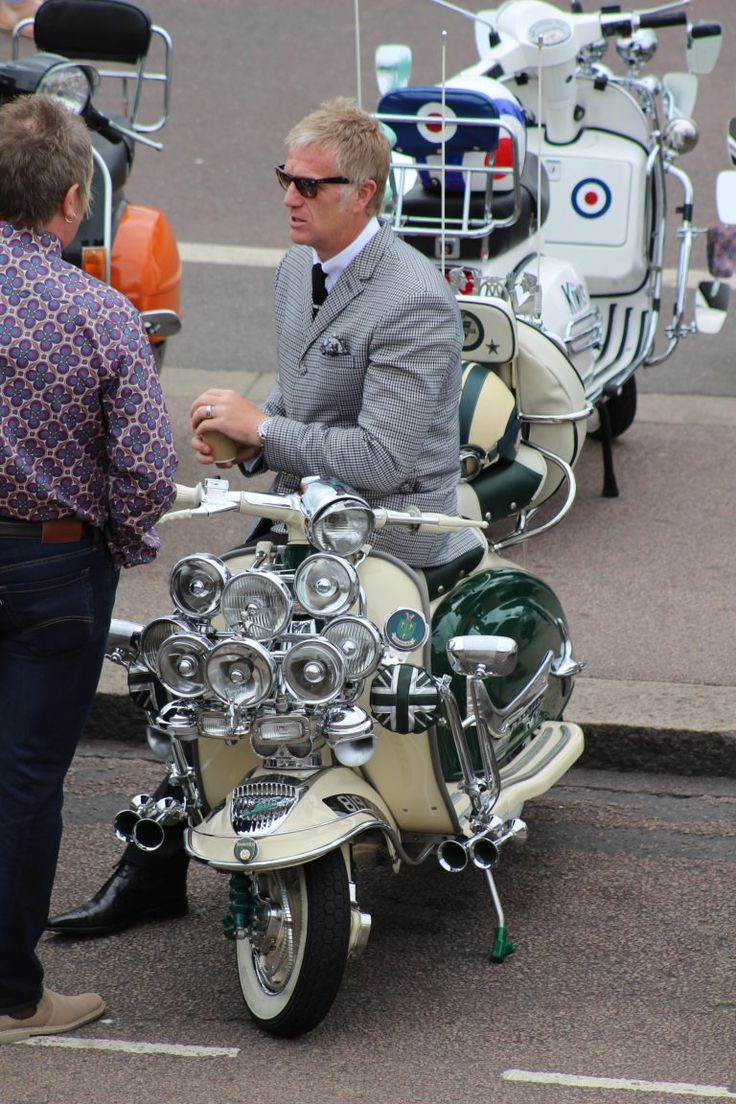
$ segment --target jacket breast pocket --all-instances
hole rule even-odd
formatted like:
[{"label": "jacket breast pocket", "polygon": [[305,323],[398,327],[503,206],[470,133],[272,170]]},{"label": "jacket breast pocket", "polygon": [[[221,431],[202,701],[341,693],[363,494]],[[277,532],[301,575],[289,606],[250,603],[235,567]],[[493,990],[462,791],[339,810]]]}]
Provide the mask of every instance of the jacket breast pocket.
[{"label": "jacket breast pocket", "polygon": [[364,366],[353,355],[344,355],[330,356],[322,354],[321,359],[322,368],[328,371],[332,370],[336,371],[353,372],[357,370],[362,371]]}]

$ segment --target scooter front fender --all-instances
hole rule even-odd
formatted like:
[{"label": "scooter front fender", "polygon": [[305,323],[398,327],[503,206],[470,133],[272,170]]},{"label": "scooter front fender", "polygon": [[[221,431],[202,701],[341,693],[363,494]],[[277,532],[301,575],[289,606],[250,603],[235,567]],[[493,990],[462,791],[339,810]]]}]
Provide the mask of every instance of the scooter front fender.
[{"label": "scooter front fender", "polygon": [[[344,767],[329,767],[305,778],[259,772],[251,775],[225,799],[224,805],[214,811],[202,822],[185,830],[185,848],[191,856],[222,870],[238,870],[250,873],[299,865],[313,860],[371,829],[398,831],[394,818],[377,790],[352,770]],[[281,791],[279,796],[269,796],[274,789]]]}]

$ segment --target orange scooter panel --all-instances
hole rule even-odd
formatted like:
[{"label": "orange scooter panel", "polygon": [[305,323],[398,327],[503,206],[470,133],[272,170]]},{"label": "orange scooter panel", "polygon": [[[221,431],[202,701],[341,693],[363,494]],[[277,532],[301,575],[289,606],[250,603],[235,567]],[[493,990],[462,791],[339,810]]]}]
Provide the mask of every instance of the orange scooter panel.
[{"label": "orange scooter panel", "polygon": [[139,311],[170,309],[181,315],[181,263],[176,239],[166,215],[158,209],[128,203],[123,213],[114,237],[111,258],[111,285],[124,294]]}]

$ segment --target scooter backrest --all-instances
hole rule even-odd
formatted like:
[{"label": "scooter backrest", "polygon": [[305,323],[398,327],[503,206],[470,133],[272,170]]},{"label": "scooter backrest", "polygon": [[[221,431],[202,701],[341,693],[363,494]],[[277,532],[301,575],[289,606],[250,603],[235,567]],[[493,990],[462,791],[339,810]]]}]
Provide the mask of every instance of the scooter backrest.
[{"label": "scooter backrest", "polygon": [[521,426],[518,408],[514,394],[490,367],[476,362],[463,361],[462,388],[459,407],[460,437],[461,446],[469,446],[482,450],[485,455],[482,467],[486,467],[500,460],[512,461],[516,455]]},{"label": "scooter backrest", "polygon": [[45,0],[36,13],[34,21],[34,38],[37,49],[46,52],[61,54],[65,57],[136,65],[147,56],[152,35],[152,20],[144,10],[128,0]]},{"label": "scooter backrest", "polygon": [[[466,167],[487,168],[495,163],[499,143],[511,143],[509,131],[518,137],[524,126],[520,105],[512,101],[502,85],[497,85],[503,95],[497,96],[481,90],[445,88],[444,113],[441,88],[433,86],[395,89],[382,97],[378,109],[379,116],[412,116],[410,123],[385,119],[396,135],[395,150],[415,159],[424,188],[435,191],[441,188],[441,172],[435,166],[440,166],[443,138],[446,163]],[[485,191],[489,180],[489,173],[464,173],[447,171],[445,187],[449,191],[463,191],[468,177],[472,191]],[[511,186],[510,178],[497,173],[493,185],[495,189]],[[504,126],[488,125],[500,121]],[[467,122],[454,122],[462,118]]]}]

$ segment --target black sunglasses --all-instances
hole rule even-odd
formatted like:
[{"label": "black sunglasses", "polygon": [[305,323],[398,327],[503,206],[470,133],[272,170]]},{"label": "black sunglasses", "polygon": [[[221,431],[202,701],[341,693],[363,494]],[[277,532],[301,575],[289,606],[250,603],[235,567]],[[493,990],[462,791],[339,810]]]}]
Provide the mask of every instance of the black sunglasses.
[{"label": "black sunglasses", "polygon": [[278,182],[285,191],[293,183],[302,197],[311,199],[315,197],[320,187],[329,184],[348,184],[352,182],[344,177],[313,178],[294,176],[285,171],[283,165],[275,167],[275,171]]}]

